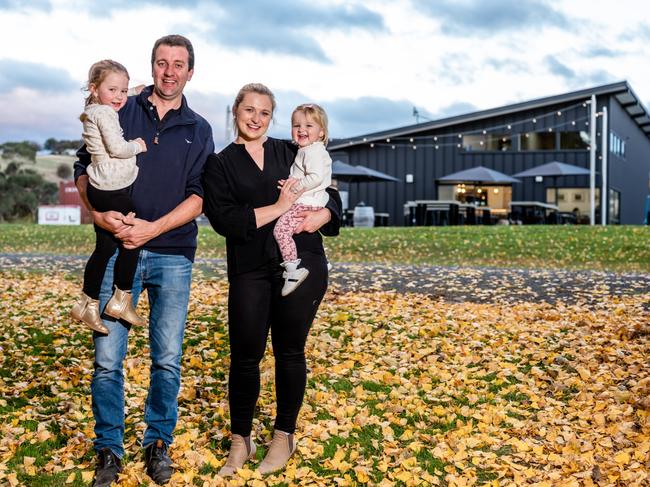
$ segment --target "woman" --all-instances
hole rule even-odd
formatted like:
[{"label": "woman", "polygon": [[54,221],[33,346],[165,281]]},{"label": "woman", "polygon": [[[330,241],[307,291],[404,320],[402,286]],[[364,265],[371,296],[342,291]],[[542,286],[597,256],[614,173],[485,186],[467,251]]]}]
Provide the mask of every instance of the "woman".
[{"label": "woman", "polygon": [[286,180],[297,149],[287,142],[265,136],[275,109],[274,94],[262,84],[247,84],[240,90],[232,107],[237,139],[218,154],[209,157],[204,170],[204,212],[215,230],[226,237],[229,288],[228,311],[231,360],[229,379],[229,400],[231,420],[232,445],[226,463],[218,474],[229,477],[255,454],[256,447],[251,438],[252,421],[260,389],[259,365],[265,350],[268,333],[270,328],[275,359],[277,412],[272,443],[259,468],[260,473],[268,473],[283,468],[296,448],[293,435],[306,384],[306,366],[304,350],[309,329],[327,287],[327,264],[318,228],[326,235],[337,235],[340,224],[340,200],[336,191],[330,190],[330,199],[325,208],[307,214],[295,238],[300,260],[309,271],[309,277],[296,291],[285,297],[280,296],[284,281],[280,265],[281,257],[273,235],[274,223],[302,194],[294,188],[295,180]]}]

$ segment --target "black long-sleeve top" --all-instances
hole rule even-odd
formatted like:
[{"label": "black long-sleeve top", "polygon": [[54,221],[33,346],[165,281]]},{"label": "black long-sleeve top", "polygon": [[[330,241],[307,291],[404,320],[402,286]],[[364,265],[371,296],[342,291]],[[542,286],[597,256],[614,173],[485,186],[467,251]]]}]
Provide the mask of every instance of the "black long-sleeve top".
[{"label": "black long-sleeve top", "polygon": [[[202,182],[204,191],[204,212],[216,232],[226,237],[228,277],[257,269],[274,261],[281,262],[279,250],[273,235],[275,220],[257,229],[254,209],[270,205],[276,202],[279,195],[278,180],[287,178],[297,149],[287,141],[269,138],[264,143],[264,170],[260,169],[242,144],[231,143],[219,153],[210,155],[205,164]],[[298,252],[307,251],[324,254],[321,234],[329,236],[338,235],[341,221],[341,200],[336,190],[328,189],[330,199],[326,206],[331,212],[332,218],[319,232],[311,233],[304,232],[294,236]]]}]

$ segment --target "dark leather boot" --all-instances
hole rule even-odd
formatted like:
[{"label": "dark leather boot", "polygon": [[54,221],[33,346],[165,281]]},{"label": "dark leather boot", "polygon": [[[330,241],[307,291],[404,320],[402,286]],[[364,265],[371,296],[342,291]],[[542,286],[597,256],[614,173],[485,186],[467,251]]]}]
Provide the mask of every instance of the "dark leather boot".
[{"label": "dark leather boot", "polygon": [[172,462],[167,453],[167,446],[160,438],[145,448],[145,461],[146,471],[150,478],[160,485],[168,483],[173,473]]},{"label": "dark leather boot", "polygon": [[103,448],[97,455],[97,463],[95,471],[95,477],[93,483],[93,487],[109,487],[112,483],[117,481],[118,475],[122,470],[121,460],[108,448]]}]

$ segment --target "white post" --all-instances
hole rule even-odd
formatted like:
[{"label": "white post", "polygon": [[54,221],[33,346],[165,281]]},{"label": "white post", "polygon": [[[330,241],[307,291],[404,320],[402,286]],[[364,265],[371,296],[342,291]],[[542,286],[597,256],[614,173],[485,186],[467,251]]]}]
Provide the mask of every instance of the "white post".
[{"label": "white post", "polygon": [[609,209],[608,206],[608,170],[608,116],[607,107],[602,107],[601,146],[601,191],[600,196],[601,218],[601,223],[604,227],[607,223],[607,217]]},{"label": "white post", "polygon": [[597,115],[596,108],[596,96],[592,94],[590,104],[590,183],[590,225],[595,225],[595,198],[596,176],[596,119]]}]

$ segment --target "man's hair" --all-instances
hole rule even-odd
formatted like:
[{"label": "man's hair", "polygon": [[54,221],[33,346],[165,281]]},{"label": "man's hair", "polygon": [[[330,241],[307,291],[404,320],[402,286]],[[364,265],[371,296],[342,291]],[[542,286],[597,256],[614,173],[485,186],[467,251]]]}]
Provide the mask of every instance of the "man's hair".
[{"label": "man's hair", "polygon": [[151,57],[151,64],[153,68],[157,48],[161,45],[185,47],[188,52],[188,70],[192,70],[194,66],[194,52],[192,44],[186,37],[176,34],[171,35],[167,35],[158,39],[153,46]]}]

